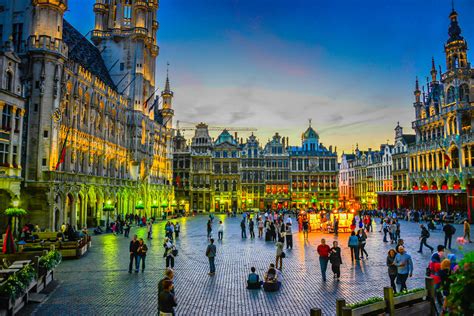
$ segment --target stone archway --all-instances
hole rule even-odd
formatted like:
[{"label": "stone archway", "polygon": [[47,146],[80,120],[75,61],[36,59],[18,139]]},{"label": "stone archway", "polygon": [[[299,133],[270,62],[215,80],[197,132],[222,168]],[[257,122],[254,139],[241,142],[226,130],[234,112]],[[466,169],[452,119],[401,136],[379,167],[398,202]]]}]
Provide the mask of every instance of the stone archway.
[{"label": "stone archway", "polygon": [[64,223],[72,225],[72,219],[74,204],[74,199],[72,194],[70,193],[69,192],[66,196],[65,203],[64,214],[63,219]]}]

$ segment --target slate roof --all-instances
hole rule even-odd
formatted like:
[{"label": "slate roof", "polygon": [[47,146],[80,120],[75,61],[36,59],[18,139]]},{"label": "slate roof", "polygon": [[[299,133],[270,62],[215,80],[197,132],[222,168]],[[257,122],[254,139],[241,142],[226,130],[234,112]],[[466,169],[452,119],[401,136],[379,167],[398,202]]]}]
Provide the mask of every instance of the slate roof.
[{"label": "slate roof", "polygon": [[69,59],[73,60],[81,65],[113,89],[116,90],[116,86],[111,78],[100,53],[99,49],[90,42],[77,30],[69,23],[64,19],[63,26],[63,41],[69,46]]},{"label": "slate roof", "polygon": [[408,134],[403,134],[402,137],[406,143],[407,144],[411,144],[416,142],[416,135]]}]

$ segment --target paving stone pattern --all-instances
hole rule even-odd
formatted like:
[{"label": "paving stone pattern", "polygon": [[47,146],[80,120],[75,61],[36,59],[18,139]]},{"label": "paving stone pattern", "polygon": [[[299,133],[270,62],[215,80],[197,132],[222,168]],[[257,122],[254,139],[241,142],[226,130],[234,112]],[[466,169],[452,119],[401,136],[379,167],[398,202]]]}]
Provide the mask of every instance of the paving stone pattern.
[{"label": "paving stone pattern", "polygon": [[[202,216],[178,219],[181,225],[181,235],[176,244],[180,252],[175,262],[175,286],[178,303],[177,315],[308,315],[312,307],[321,307],[325,315],[334,315],[336,298],[345,298],[349,303],[375,296],[383,296],[383,287],[389,285],[386,264],[386,254],[391,245],[383,242],[379,227],[375,227],[375,232],[369,234],[366,247],[370,259],[351,265],[350,252],[347,247],[348,233],[341,233],[337,236],[319,233],[310,233],[309,241],[305,242],[302,233],[293,232],[294,249],[286,251],[287,256],[283,262],[283,285],[279,292],[250,291],[245,288],[246,278],[251,266],[255,266],[261,277],[274,259],[276,250],[273,242],[266,242],[262,239],[240,239],[240,218],[229,218],[217,215],[214,221],[215,237],[217,237],[217,223],[221,218],[225,223],[224,241],[217,241],[216,275],[212,277],[207,275],[209,267],[205,251],[207,245],[206,230],[207,217]],[[88,254],[79,260],[64,261],[57,270],[56,277],[59,281],[59,286],[50,296],[48,300],[37,307],[32,314],[37,315],[155,315],[157,310],[157,283],[164,271],[163,247],[164,223],[160,222],[153,226],[153,240],[147,242],[149,249],[144,273],[128,274],[128,251],[129,239],[122,236],[105,235],[93,237],[93,246]],[[327,282],[323,283],[316,248],[323,236],[330,244],[337,239],[344,249],[341,282],[334,281],[329,266]],[[401,234],[415,263],[414,277],[408,280],[408,288],[423,287],[425,268],[430,256],[427,250],[422,255],[417,253],[419,231],[418,224],[402,222]],[[428,243],[433,246],[443,241],[443,232],[432,232]],[[146,237],[145,228],[132,228],[131,235],[136,233],[141,237]],[[462,226],[457,226],[457,235],[462,234]],[[467,248],[474,249],[471,243]]]}]

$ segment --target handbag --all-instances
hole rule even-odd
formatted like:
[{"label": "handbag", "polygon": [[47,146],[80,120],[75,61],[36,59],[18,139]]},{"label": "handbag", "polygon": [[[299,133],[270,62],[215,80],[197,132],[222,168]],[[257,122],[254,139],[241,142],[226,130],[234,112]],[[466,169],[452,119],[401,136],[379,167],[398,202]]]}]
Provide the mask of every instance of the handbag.
[{"label": "handbag", "polygon": [[175,256],[179,255],[178,254],[178,251],[175,247],[172,251],[172,255]]},{"label": "handbag", "polygon": [[282,252],[280,256],[282,258],[286,258],[286,256],[285,252]]}]

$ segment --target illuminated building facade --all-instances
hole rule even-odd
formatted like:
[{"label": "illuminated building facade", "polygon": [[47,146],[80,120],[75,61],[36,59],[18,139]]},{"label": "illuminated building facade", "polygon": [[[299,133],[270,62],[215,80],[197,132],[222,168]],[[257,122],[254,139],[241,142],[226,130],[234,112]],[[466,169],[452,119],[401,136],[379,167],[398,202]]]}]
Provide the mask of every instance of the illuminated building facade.
[{"label": "illuminated building facade", "polygon": [[291,207],[302,209],[310,208],[325,209],[334,209],[338,204],[338,185],[337,187],[338,172],[337,153],[330,145],[328,150],[323,144],[319,142],[319,136],[310,125],[302,135],[302,143],[301,147],[289,147],[290,176],[291,190]]},{"label": "illuminated building facade", "polygon": [[290,208],[290,189],[289,168],[288,139],[279,135],[279,133],[275,133],[271,140],[269,140],[265,146],[264,151],[265,177],[265,206],[267,209]]},{"label": "illuminated building facade", "polygon": [[441,210],[467,210],[472,221],[473,200],[474,182],[471,177],[474,170],[474,135],[472,131],[474,123],[472,109],[474,98],[473,90],[474,82],[474,71],[467,58],[467,43],[461,34],[457,12],[453,9],[449,16],[450,24],[448,32],[449,37],[444,46],[446,61],[446,71],[442,72],[441,67],[437,68],[433,59],[430,73],[431,79],[427,84],[427,92],[420,91],[419,83],[417,79],[414,94],[415,121],[411,124],[416,134],[416,142],[408,145],[409,191],[410,198],[400,199],[406,192],[388,195],[387,199],[392,199],[392,206],[397,199],[399,207],[412,207],[418,209]]},{"label": "illuminated building facade", "polygon": [[191,150],[190,180],[190,194],[191,198],[190,203],[191,210],[208,211],[214,206],[212,201],[214,185],[213,178],[212,150],[214,145],[208,131],[208,125],[201,123],[196,126],[195,134],[192,140],[190,148]]},{"label": "illuminated building facade", "polygon": [[241,181],[242,191],[242,209],[245,210],[265,209],[265,166],[264,153],[256,137],[252,134],[247,140],[246,143],[241,145],[242,149],[241,151],[240,164]]},{"label": "illuminated building facade", "polygon": [[[156,41],[158,1],[121,1],[99,0],[94,4],[95,26],[91,34],[92,44],[62,17],[67,9],[67,0],[20,0],[16,1],[0,1],[4,9],[0,14],[0,20],[4,21],[2,43],[11,42],[9,52],[19,59],[13,72],[14,62],[9,66],[15,78],[15,91],[6,96],[0,93],[0,104],[8,104],[10,116],[25,120],[23,146],[19,146],[21,131],[11,137],[8,149],[16,147],[16,159],[21,159],[22,191],[7,190],[12,197],[20,198],[21,206],[29,211],[28,221],[44,228],[56,229],[64,222],[76,227],[93,226],[105,221],[106,215],[102,210],[105,203],[115,206],[115,214],[136,213],[135,206],[140,205],[141,213],[149,215],[159,205],[162,211],[173,207],[171,151],[173,109],[172,104],[173,93],[167,80],[162,95],[162,107],[158,108],[155,92],[155,63],[158,52]],[[18,91],[18,76],[24,78]],[[13,166],[13,151],[7,162]],[[12,98],[18,95],[16,103]]]},{"label": "illuminated building facade", "polygon": [[347,154],[343,153],[341,157],[341,162],[339,168],[338,180],[339,194],[339,205],[344,209],[352,209],[355,204],[355,169],[354,171],[355,154]]}]

